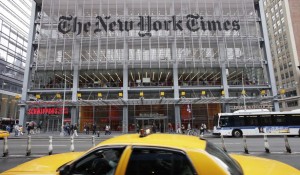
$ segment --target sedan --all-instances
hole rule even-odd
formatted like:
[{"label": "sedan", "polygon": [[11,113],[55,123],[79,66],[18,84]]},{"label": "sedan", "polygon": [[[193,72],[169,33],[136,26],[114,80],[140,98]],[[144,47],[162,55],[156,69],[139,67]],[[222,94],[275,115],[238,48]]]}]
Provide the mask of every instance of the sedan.
[{"label": "sedan", "polygon": [[277,161],[255,157],[242,155],[228,154],[218,147],[211,143],[198,137],[185,135],[171,134],[151,134],[142,132],[142,134],[127,134],[112,138],[102,142],[100,144],[86,152],[72,152],[53,155],[38,158],[20,165],[7,171],[2,173],[2,175],[32,175],[36,174],[59,175],[156,175],[300,175],[300,171],[286,164]]}]

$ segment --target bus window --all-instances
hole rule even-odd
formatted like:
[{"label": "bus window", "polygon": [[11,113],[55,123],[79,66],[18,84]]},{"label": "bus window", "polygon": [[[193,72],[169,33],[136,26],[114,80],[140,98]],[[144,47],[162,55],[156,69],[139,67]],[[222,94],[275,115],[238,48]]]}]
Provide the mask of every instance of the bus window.
[{"label": "bus window", "polygon": [[248,126],[257,126],[258,124],[258,117],[256,116],[248,115],[250,116],[246,116],[245,121],[245,125]]},{"label": "bus window", "polygon": [[259,116],[259,122],[260,126],[271,126],[272,124],[272,122],[271,115],[263,115]]},{"label": "bus window", "polygon": [[285,115],[274,115],[273,118],[273,124],[276,126],[287,126],[288,125],[287,118]]},{"label": "bus window", "polygon": [[223,127],[228,127],[239,126],[241,125],[240,121],[239,116],[221,116],[220,121],[220,126]]},{"label": "bus window", "polygon": [[295,115],[297,114],[293,115],[288,115],[289,121],[291,126],[292,125],[300,125],[300,115]]},{"label": "bus window", "polygon": [[224,127],[229,126],[229,118],[231,117],[226,116],[222,116],[221,115],[220,120],[219,126]]}]

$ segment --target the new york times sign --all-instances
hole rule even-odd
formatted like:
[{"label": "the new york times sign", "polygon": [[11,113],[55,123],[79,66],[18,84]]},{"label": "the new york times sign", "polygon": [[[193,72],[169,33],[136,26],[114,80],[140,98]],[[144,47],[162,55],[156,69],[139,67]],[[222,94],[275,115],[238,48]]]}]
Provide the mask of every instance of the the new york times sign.
[{"label": "the new york times sign", "polygon": [[205,30],[214,31],[219,31],[226,30],[224,31],[234,30],[238,31],[240,28],[239,20],[226,20],[222,21],[214,20],[205,20],[203,16],[189,14],[185,17],[186,19],[182,20],[178,18],[174,15],[168,20],[155,20],[150,16],[139,16],[139,22],[137,23],[134,21],[124,21],[120,19],[112,20],[110,16],[96,16],[96,21],[94,25],[90,22],[83,22],[79,21],[77,17],[69,16],[60,16],[59,18],[58,31],[64,34],[72,32],[79,35],[83,32],[92,32],[96,34],[102,31],[109,32],[119,31],[123,32],[124,31],[128,32],[132,30],[139,30],[139,36],[142,37],[147,36],[151,37],[151,31],[157,31],[161,30],[170,31],[170,30],[177,31],[183,31],[185,28],[190,31],[195,32],[200,30],[207,31]]}]

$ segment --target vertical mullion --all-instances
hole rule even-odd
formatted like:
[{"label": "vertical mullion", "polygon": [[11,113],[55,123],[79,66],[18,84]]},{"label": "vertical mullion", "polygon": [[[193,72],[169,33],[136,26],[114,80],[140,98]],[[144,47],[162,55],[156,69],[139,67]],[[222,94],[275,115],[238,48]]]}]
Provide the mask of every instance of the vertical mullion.
[{"label": "vertical mullion", "polygon": [[[58,33],[55,40],[55,46],[54,57],[54,61],[53,68],[55,68],[56,64],[56,59],[58,55],[57,52],[57,46],[58,36],[59,38]],[[59,0],[58,11],[57,17],[58,15],[59,17],[60,9],[60,2],[62,1]],[[71,61],[70,59],[71,63],[72,63],[72,59],[70,57]],[[72,66],[71,64],[71,69],[72,67]],[[52,25],[54,25],[53,23]]]},{"label": "vertical mullion", "polygon": [[[91,32],[92,30],[89,31],[90,35],[89,33],[90,37],[89,35],[89,50],[88,54],[89,52],[88,57],[89,57],[88,68],[89,69],[92,57],[91,47],[92,33]],[[91,7],[90,11],[91,9],[90,14],[90,22],[92,22],[93,7],[92,5]],[[92,0],[92,4],[93,4],[93,0]]]},{"label": "vertical mullion", "polygon": [[[105,53],[106,59],[106,69],[108,69],[108,60],[109,62],[108,53],[108,38],[109,34],[108,36],[109,31],[107,29],[109,28],[106,28],[106,49]],[[110,9],[109,5],[110,7],[109,0],[107,0],[107,15],[108,17],[110,13],[109,9]]]},{"label": "vertical mullion", "polygon": [[[101,52],[101,46],[102,46],[101,38],[102,36],[101,37],[101,32],[99,32],[98,35],[98,47],[97,58],[98,56],[97,70],[99,69],[99,62],[101,62],[101,54],[102,53],[103,58],[104,58],[103,53],[104,52]],[[102,11],[102,0],[100,0],[99,5],[99,16],[101,16],[103,12]]]},{"label": "vertical mullion", "polygon": [[[114,32],[114,36],[115,40],[114,43],[115,41],[114,46],[115,46],[114,50],[113,54],[114,52],[114,58],[113,58],[115,61],[115,70],[117,67],[117,54],[118,56],[117,51],[117,35],[116,37],[117,33],[118,32]],[[118,7],[117,9],[117,2],[119,1],[115,1],[115,9],[116,13],[115,11],[115,17],[118,18],[118,14],[117,11]]]}]

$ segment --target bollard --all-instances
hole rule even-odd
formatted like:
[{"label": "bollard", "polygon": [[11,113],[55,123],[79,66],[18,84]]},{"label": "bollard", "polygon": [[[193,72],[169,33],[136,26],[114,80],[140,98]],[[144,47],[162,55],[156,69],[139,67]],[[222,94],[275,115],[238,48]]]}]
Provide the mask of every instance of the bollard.
[{"label": "bollard", "polygon": [[92,146],[95,147],[95,138],[96,137],[92,136]]},{"label": "bollard", "polygon": [[70,151],[73,152],[74,152],[74,137],[71,137],[71,142]]},{"label": "bollard", "polygon": [[267,135],[264,135],[264,144],[266,153],[270,153],[269,145],[267,137]]},{"label": "bollard", "polygon": [[49,146],[48,151],[49,149],[49,155],[52,155],[53,149],[52,140],[52,136],[49,136]]},{"label": "bollard", "polygon": [[27,145],[26,156],[30,156],[31,152],[31,136],[28,136],[27,143]]},{"label": "bollard", "polygon": [[3,148],[3,157],[9,156],[8,155],[8,146],[7,137],[4,137],[4,140],[3,145],[4,143]]},{"label": "bollard", "polygon": [[289,144],[288,141],[287,135],[284,135],[285,144],[286,150],[288,153],[291,153],[291,149]]},{"label": "bollard", "polygon": [[246,137],[247,136],[243,135],[244,149],[245,154],[249,154],[248,147],[247,149]]},{"label": "bollard", "polygon": [[222,134],[221,137],[222,147],[225,152],[227,152],[224,141],[224,138]]}]

